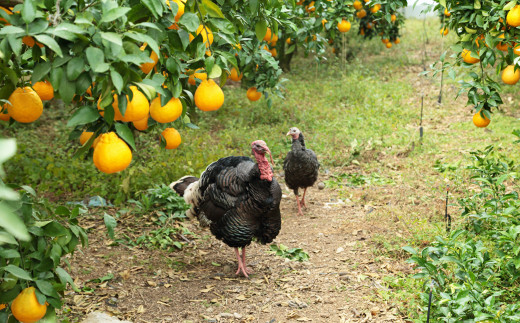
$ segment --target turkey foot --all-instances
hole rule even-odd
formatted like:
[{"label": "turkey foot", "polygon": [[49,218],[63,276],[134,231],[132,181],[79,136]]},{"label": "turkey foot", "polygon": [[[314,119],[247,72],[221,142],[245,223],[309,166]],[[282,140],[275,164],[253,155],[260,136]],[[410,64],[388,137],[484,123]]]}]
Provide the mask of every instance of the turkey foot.
[{"label": "turkey foot", "polygon": [[303,213],[301,209],[301,205],[298,195],[295,195],[296,197],[298,208],[298,215],[304,216],[303,215]]},{"label": "turkey foot", "polygon": [[236,272],[236,275],[239,275],[241,273],[247,278],[249,278],[248,274],[252,274],[253,273],[252,269],[246,266],[245,263],[245,248],[246,247],[242,248],[242,253],[241,257],[238,248],[235,248],[234,247],[238,262],[238,268]]}]

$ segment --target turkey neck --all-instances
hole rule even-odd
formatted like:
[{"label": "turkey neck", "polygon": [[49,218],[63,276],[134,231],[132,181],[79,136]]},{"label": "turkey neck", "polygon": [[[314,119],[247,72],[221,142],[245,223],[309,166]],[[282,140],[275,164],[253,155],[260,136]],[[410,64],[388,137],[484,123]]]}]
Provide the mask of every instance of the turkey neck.
[{"label": "turkey neck", "polygon": [[292,144],[292,150],[295,151],[305,150],[306,149],[303,135],[301,134],[300,133],[299,138],[295,139],[293,139]]},{"label": "turkey neck", "polygon": [[267,159],[264,154],[256,153],[258,152],[253,152],[260,172],[260,177],[263,181],[264,180],[272,181],[273,175],[273,173]]}]

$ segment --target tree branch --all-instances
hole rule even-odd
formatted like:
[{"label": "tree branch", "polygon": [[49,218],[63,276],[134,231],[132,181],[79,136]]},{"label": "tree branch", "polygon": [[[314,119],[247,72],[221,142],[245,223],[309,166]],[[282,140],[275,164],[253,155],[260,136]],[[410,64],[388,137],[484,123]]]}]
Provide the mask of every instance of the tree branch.
[{"label": "tree branch", "polygon": [[5,8],[13,7],[18,4],[22,4],[23,2],[23,0],[0,0],[0,6],[4,7]]}]

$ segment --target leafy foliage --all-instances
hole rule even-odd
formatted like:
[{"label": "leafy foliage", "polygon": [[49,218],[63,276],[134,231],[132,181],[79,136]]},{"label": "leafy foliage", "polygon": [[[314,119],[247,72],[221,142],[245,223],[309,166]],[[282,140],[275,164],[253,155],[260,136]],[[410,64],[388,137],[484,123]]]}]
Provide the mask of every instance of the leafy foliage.
[{"label": "leafy foliage", "polygon": [[270,250],[276,254],[278,256],[289,259],[295,261],[299,261],[301,262],[306,261],[309,259],[309,255],[301,248],[290,248],[282,244],[279,245],[273,244],[271,245],[270,246]]},{"label": "leafy foliage", "polygon": [[[38,300],[41,304],[48,302],[51,307],[47,312],[54,312],[53,308],[62,308],[61,296],[69,283],[77,291],[72,279],[65,269],[61,268],[64,256],[73,253],[78,244],[86,246],[88,242],[87,234],[78,224],[78,216],[86,211],[78,206],[71,210],[63,206],[53,207],[44,200],[39,200],[32,189],[28,187],[24,187],[19,201],[5,202],[5,205],[15,212],[16,216],[22,219],[30,235],[31,239],[27,241],[23,241],[15,239],[8,240],[0,249],[0,303],[9,303],[19,294],[22,289],[28,286],[35,286]],[[0,320],[6,320],[8,313],[3,311],[0,315]]]},{"label": "leafy foliage", "polygon": [[421,295],[425,309],[427,305],[429,292],[433,291],[432,317],[443,322],[477,321],[490,320],[497,322],[511,322],[520,320],[517,298],[520,274],[520,248],[518,244],[520,237],[520,204],[516,190],[518,166],[514,161],[500,155],[491,145],[482,150],[471,152],[474,163],[467,168],[471,171],[473,184],[480,189],[471,196],[462,198],[459,202],[463,210],[461,215],[464,220],[460,227],[453,231],[446,237],[437,236],[435,242],[421,251],[408,247],[403,248],[413,255],[408,261],[417,265],[420,272],[414,277],[424,280],[427,288]]}]

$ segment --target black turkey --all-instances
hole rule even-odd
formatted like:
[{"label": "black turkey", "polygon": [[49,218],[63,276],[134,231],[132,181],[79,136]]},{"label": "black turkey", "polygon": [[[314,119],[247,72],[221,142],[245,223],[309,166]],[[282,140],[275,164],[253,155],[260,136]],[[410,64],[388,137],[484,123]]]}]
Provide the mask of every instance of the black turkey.
[{"label": "black turkey", "polygon": [[[210,164],[200,177],[186,176],[169,185],[192,207],[186,212],[188,216],[196,216],[202,226],[209,226],[210,230],[215,237],[234,249],[238,260],[238,269],[236,274],[242,273],[247,277],[251,272],[245,263],[245,249],[255,237],[262,244],[270,243],[278,234],[281,228],[281,217],[280,213],[281,189],[278,183],[273,177],[273,172],[265,155],[271,152],[264,141],[258,140],[251,144],[256,163],[251,158],[242,156],[233,156],[222,158]],[[238,248],[242,248],[242,254],[240,255]]]},{"label": "black turkey", "polygon": [[[307,188],[313,185],[316,181],[318,177],[318,170],[320,165],[316,155],[312,150],[306,149],[305,145],[304,136],[298,128],[292,126],[286,136],[292,136],[292,146],[285,159],[283,167],[285,175],[285,180],[288,187],[294,191],[298,207],[298,214],[303,215],[301,207],[305,207],[305,195]],[[304,193],[300,202],[299,198],[298,188],[304,188]]]}]

